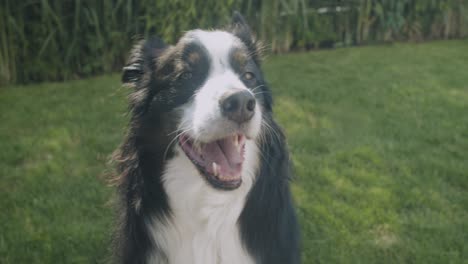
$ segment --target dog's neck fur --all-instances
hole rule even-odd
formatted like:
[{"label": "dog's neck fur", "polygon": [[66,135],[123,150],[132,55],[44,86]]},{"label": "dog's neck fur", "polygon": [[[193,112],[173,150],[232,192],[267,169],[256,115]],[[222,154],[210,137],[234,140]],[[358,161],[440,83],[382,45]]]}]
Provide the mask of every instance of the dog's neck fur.
[{"label": "dog's neck fur", "polygon": [[[172,214],[162,221],[156,217],[149,225],[153,239],[159,243],[157,246],[162,249],[160,253],[150,254],[150,263],[161,263],[161,259],[175,264],[190,263],[198,264],[219,263],[227,264],[242,263],[248,264],[253,262],[247,251],[243,248],[238,228],[238,220],[244,206],[246,197],[254,182],[258,164],[258,150],[255,142],[249,140],[246,146],[246,161],[243,171],[243,183],[238,189],[231,191],[217,190],[207,184],[188,158],[177,150],[175,157],[167,163],[163,179],[163,184],[168,195]],[[161,257],[161,253],[166,255]]]}]

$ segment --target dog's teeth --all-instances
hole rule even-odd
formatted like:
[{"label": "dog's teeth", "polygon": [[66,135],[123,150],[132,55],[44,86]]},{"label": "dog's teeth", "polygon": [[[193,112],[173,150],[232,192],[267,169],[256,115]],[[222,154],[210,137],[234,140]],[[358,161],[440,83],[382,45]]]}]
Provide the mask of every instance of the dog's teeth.
[{"label": "dog's teeth", "polygon": [[235,147],[237,148],[239,144],[239,139],[238,141],[239,137],[236,135],[234,136],[233,137],[233,142]]},{"label": "dog's teeth", "polygon": [[218,176],[219,174],[219,165],[215,162],[212,163],[213,172],[214,176]]}]

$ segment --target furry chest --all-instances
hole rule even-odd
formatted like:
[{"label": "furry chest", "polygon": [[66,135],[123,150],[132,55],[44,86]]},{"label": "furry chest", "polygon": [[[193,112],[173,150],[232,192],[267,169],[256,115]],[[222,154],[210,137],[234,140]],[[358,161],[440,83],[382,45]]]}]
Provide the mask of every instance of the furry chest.
[{"label": "furry chest", "polygon": [[[173,264],[191,263],[198,264],[220,264],[253,263],[250,256],[243,248],[239,236],[238,230],[236,226],[211,226],[207,223],[203,226],[176,226],[177,224],[173,223],[162,228],[161,233],[164,239],[158,241],[166,241],[161,247],[165,248],[166,258],[168,263]],[[155,256],[150,263],[160,263]]]}]

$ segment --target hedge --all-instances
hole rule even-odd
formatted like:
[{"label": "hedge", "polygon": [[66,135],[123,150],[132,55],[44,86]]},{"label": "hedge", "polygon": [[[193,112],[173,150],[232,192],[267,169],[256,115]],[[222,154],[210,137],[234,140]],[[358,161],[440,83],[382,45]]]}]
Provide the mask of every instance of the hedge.
[{"label": "hedge", "polygon": [[301,0],[197,0],[95,0],[2,0],[0,4],[0,84],[23,83],[72,79],[120,70],[126,58],[128,50],[137,39],[150,35],[159,35],[172,44],[184,31],[194,28],[210,28],[222,26],[228,23],[233,10],[239,10],[244,14],[258,35],[272,52],[286,52],[292,50],[355,45],[397,41],[421,41],[435,39],[462,38],[468,36],[468,1],[464,0],[347,0],[325,1]]}]

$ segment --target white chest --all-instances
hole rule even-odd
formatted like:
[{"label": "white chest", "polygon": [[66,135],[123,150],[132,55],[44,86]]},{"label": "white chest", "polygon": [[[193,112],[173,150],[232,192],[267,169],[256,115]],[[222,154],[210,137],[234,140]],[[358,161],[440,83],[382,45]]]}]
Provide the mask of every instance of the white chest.
[{"label": "white chest", "polygon": [[[156,238],[166,255],[167,260],[169,264],[185,264],[189,263],[200,264],[222,264],[253,263],[249,255],[244,249],[240,240],[238,229],[234,222],[219,220],[206,221],[203,223],[199,222],[195,219],[192,219],[187,215],[185,219],[168,223],[163,226],[159,226],[158,233]],[[153,256],[151,263],[159,263],[160,256]]]},{"label": "white chest", "polygon": [[[172,214],[171,219],[164,220],[158,219],[153,220],[149,227],[157,244],[165,253],[168,264],[223,264],[254,263],[247,251],[245,250],[241,241],[238,226],[238,220],[244,206],[246,197],[252,185],[257,165],[256,154],[256,146],[252,143],[246,145],[246,161],[244,165],[243,182],[238,189],[231,191],[216,190],[207,184],[196,171],[194,167],[184,154],[175,156],[167,166],[164,179],[164,186],[169,198]],[[160,261],[161,256],[151,255],[149,263],[166,263]]]}]

